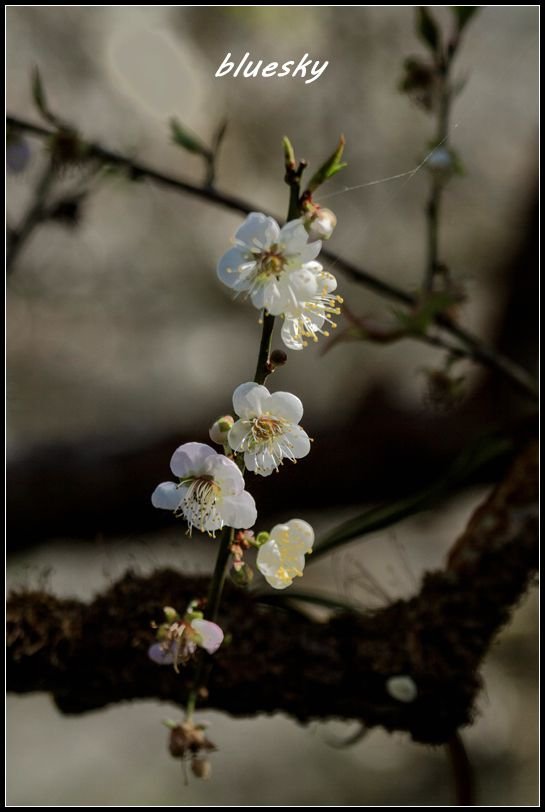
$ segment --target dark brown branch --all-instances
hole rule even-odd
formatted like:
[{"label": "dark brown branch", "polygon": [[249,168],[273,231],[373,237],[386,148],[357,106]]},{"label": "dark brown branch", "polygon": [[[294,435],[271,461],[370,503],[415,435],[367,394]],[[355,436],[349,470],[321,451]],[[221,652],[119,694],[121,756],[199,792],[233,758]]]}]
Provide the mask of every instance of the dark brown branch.
[{"label": "dark brown branch", "polygon": [[[358,719],[369,727],[380,725],[389,730],[408,731],[416,742],[446,743],[458,728],[472,721],[474,700],[480,685],[477,669],[491,642],[523,594],[537,566],[537,448],[532,443],[517,460],[507,476],[472,517],[463,535],[453,547],[446,569],[425,575],[420,593],[412,599],[399,601],[371,615],[338,615],[326,623],[315,623],[302,615],[258,604],[253,596],[228,589],[221,623],[233,638],[214,657],[208,705],[238,716],[283,711],[301,721],[331,717]],[[206,594],[207,580],[164,570],[147,577],[128,574],[88,605],[75,600],[59,599],[42,591],[13,591],[8,602],[7,686],[12,692],[48,691],[61,711],[76,714],[121,701],[152,697],[181,704],[185,703],[192,670],[177,675],[169,668],[156,666],[147,659],[146,650],[153,637],[149,622],[161,618],[161,606],[168,604],[183,608],[190,599]],[[389,676],[409,674],[419,690],[416,701],[404,704],[390,697],[384,686]]]},{"label": "dark brown branch", "polygon": [[[114,151],[105,148],[98,144],[86,143],[86,156],[93,159],[126,169],[132,178],[147,178],[165,187],[184,193],[188,193],[201,199],[244,214],[263,209],[242,199],[205,186],[201,186],[161,173],[146,165]],[[517,389],[537,400],[537,388],[533,377],[524,369],[484,344],[477,338],[444,315],[437,315],[436,324],[462,342],[462,350],[466,356],[498,373],[510,381]],[[322,250],[322,256],[343,272],[347,277],[386,298],[409,307],[415,307],[418,303],[417,297],[395,286],[380,279],[368,271],[363,269],[327,250]],[[18,117],[7,115],[6,125],[41,138],[52,138],[54,131],[31,123]],[[437,336],[430,343],[437,346]]]}]

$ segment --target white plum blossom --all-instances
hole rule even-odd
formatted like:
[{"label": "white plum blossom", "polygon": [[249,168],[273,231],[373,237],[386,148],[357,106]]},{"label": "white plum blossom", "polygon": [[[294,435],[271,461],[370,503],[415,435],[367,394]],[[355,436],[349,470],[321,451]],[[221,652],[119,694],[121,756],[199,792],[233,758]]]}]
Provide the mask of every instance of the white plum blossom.
[{"label": "white plum blossom", "polygon": [[311,552],[314,541],[314,532],[312,527],[305,521],[301,519],[293,519],[284,524],[278,524],[271,530],[268,541],[259,548],[257,556],[257,567],[264,576],[270,586],[276,589],[284,589],[292,584],[294,577],[302,576],[305,563],[305,554]]},{"label": "white plum blossom", "polygon": [[159,634],[161,641],[151,645],[148,651],[149,658],[154,662],[160,665],[174,665],[176,670],[180,663],[184,664],[188,662],[199,647],[204,649],[210,654],[215,653],[223,641],[224,637],[223,630],[215,623],[203,619],[201,613],[187,614],[183,620],[178,617],[169,624],[164,624],[160,627]]},{"label": "white plum blossom", "polygon": [[170,463],[172,472],[180,479],[179,483],[164,482],[157,486],[152,495],[152,503],[155,507],[172,511],[178,516],[183,516],[188,523],[189,531],[194,527],[211,535],[225,526],[246,530],[256,522],[257,514],[254,498],[244,488],[244,480],[241,472],[235,463],[206,444],[191,442],[180,446],[174,453]]},{"label": "white plum blossom", "polygon": [[[329,331],[323,328],[325,324],[335,329],[337,325],[331,317],[340,314],[340,305],[343,301],[341,297],[332,293],[337,287],[336,278],[330,273],[323,271],[322,266],[316,262],[307,263],[306,268],[292,274],[291,286],[294,293],[286,306],[283,316],[284,321],[281,332],[281,336],[284,343],[290,350],[301,350],[308,345],[308,340],[318,341],[318,333],[329,337]],[[318,287],[313,287],[313,281],[317,282]],[[309,276],[313,278],[311,283]]]},{"label": "white plum blossom", "polygon": [[[320,252],[321,244],[320,240],[309,243],[309,236],[301,219],[290,221],[281,228],[274,219],[261,213],[252,212],[237,231],[234,239],[235,245],[220,258],[217,268],[218,277],[226,285],[237,292],[248,294],[254,306],[260,310],[265,309],[272,315],[281,315],[293,299],[295,292],[291,283],[293,272],[306,268],[309,263],[321,267],[318,263],[313,262]],[[307,298],[318,291],[318,282],[311,273],[312,289],[305,292]]]},{"label": "white plum blossom", "polygon": [[305,431],[298,425],[303,415],[303,405],[295,395],[285,392],[270,393],[266,387],[253,382],[240,384],[235,390],[233,396],[234,409],[239,418],[230,430],[228,437],[230,447],[236,452],[244,454],[244,462],[247,469],[263,476],[268,476],[282,464],[282,460],[286,458],[294,462],[308,454],[310,450],[310,440]]}]

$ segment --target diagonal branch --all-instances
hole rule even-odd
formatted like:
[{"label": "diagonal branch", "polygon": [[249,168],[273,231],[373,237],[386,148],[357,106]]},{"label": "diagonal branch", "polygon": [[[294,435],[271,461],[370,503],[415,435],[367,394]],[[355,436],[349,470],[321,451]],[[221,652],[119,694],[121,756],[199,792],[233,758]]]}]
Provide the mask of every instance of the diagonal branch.
[{"label": "diagonal branch", "polygon": [[[201,186],[160,172],[140,162],[95,143],[85,143],[87,157],[126,169],[132,178],[146,178],[166,188],[193,195],[205,201],[245,214],[262,209],[243,199],[217,190],[208,186]],[[535,381],[528,371],[486,345],[447,316],[440,314],[435,318],[436,324],[461,342],[463,354],[508,379],[518,389],[533,399],[537,399],[537,389]],[[387,299],[411,307],[418,305],[417,297],[361,268],[328,250],[323,250],[322,255],[352,281],[362,284],[370,290]],[[18,117],[7,115],[6,125],[43,139],[49,139],[56,133],[52,130],[29,122]],[[430,343],[437,347],[438,337],[431,337]],[[421,340],[428,340],[425,334]]]},{"label": "diagonal branch", "polygon": [[[223,625],[233,638],[214,655],[207,705],[238,716],[284,711],[302,722],[315,718],[341,717],[361,720],[365,725],[409,732],[416,741],[439,744],[449,741],[459,727],[470,723],[480,682],[477,670],[493,639],[525,591],[537,565],[537,448],[534,442],[517,458],[508,475],[477,510],[451,551],[446,569],[425,575],[420,592],[412,599],[399,601],[371,615],[340,614],[320,624],[299,613],[262,605],[250,594],[227,590]],[[184,704],[192,674],[190,667],[178,675],[147,660],[146,650],[153,638],[150,622],[161,617],[162,605],[184,606],[191,599],[206,593],[207,579],[190,577],[167,569],[143,577],[129,573],[88,605],[75,600],[57,598],[42,591],[14,591],[8,601],[7,688],[17,694],[43,690],[52,694],[60,711],[77,714],[122,701],[149,697]],[[419,690],[415,702],[404,703],[391,698],[385,683],[393,675],[410,675]]]}]

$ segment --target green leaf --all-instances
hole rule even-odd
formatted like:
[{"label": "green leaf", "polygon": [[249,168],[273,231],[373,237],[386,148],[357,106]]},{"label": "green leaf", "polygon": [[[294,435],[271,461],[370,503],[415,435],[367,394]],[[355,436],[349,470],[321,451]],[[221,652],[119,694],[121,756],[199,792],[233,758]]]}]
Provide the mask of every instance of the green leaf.
[{"label": "green leaf", "polygon": [[257,593],[256,597],[260,602],[273,605],[282,605],[289,601],[299,601],[316,605],[332,610],[353,613],[361,613],[361,609],[350,603],[332,596],[322,595],[314,593],[289,589],[291,590],[287,591],[270,593]]},{"label": "green leaf", "polygon": [[313,176],[309,183],[306,191],[311,194],[321,185],[348,165],[347,163],[341,161],[345,144],[345,137],[341,135],[336,149],[333,153],[322,165]]},{"label": "green leaf", "polygon": [[416,11],[417,15],[416,24],[417,33],[428,46],[435,55],[439,55],[441,48],[441,33],[439,28],[433,17],[427,7],[420,6]]},{"label": "green leaf", "polygon": [[32,94],[34,102],[38,110],[43,117],[49,120],[50,114],[48,109],[45,90],[38,67],[34,67],[32,73]]},{"label": "green leaf", "polygon": [[325,535],[308,560],[308,565],[341,546],[347,543],[391,526],[406,518],[419,512],[450,493],[454,486],[458,486],[490,462],[512,452],[513,444],[509,438],[498,436],[489,436],[478,441],[460,453],[450,468],[431,485],[413,494],[394,502],[374,507],[343,523]]},{"label": "green leaf", "polygon": [[172,139],[174,143],[192,153],[203,155],[208,161],[211,157],[211,152],[200,140],[197,136],[191,133],[182,125],[174,117],[169,120]]},{"label": "green leaf", "polygon": [[227,129],[228,121],[227,119],[223,119],[218,126],[213,138],[212,143],[212,147],[211,152],[216,155],[221,145]]},{"label": "green leaf", "polygon": [[479,9],[479,7],[473,6],[457,6],[453,7],[450,7],[455,16],[457,24],[458,32],[461,32],[474,15]]}]

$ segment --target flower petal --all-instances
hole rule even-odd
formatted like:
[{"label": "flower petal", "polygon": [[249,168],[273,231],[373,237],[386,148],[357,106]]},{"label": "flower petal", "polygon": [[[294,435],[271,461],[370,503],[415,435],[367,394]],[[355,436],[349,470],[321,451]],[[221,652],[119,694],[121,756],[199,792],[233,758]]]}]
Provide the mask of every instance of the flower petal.
[{"label": "flower petal", "polygon": [[244,490],[244,478],[239,468],[236,463],[225,456],[219,454],[214,458],[208,458],[206,461],[207,472],[212,476],[221,489],[222,495],[227,496],[239,494]]},{"label": "flower petal", "polygon": [[230,527],[237,529],[247,529],[251,527],[255,524],[257,517],[257,511],[254,498],[249,492],[245,490],[236,495],[228,496],[223,498],[218,508],[225,524]]},{"label": "flower petal", "polygon": [[174,662],[174,657],[171,649],[165,649],[161,643],[155,643],[150,646],[148,650],[148,657],[154,662],[160,665],[172,665]]},{"label": "flower petal", "polygon": [[[291,304],[296,306],[301,302],[309,300],[316,296],[319,290],[319,274],[311,269],[304,267],[291,272],[287,275],[287,280],[291,293]],[[290,309],[289,305],[286,309]],[[314,264],[319,265],[319,263]]]},{"label": "flower petal", "polygon": [[315,537],[314,531],[311,525],[307,522],[301,519],[296,518],[289,521],[287,523],[289,530],[290,543],[294,544],[301,553],[308,553],[312,548],[314,543]]},{"label": "flower petal", "polygon": [[289,287],[285,284],[283,276],[278,281],[275,277],[271,277],[254,288],[250,295],[253,305],[258,309],[265,309],[272,315],[279,315],[288,307],[290,300]]},{"label": "flower petal", "polygon": [[250,432],[250,422],[243,420],[238,420],[233,425],[229,431],[228,436],[228,441],[229,445],[234,451],[238,451],[240,449]]},{"label": "flower petal", "polygon": [[301,332],[298,319],[290,316],[286,314],[281,331],[281,337],[283,342],[289,349],[296,350],[303,350],[305,345],[305,340]]},{"label": "flower petal", "polygon": [[174,453],[171,459],[171,469],[174,474],[180,478],[184,478],[188,476],[197,475],[204,472],[204,464],[206,459],[212,455],[217,455],[217,451],[205,444],[194,442],[190,442],[179,447]]},{"label": "flower petal", "polygon": [[278,463],[268,449],[260,449],[258,453],[245,451],[244,456],[244,460],[246,468],[251,471],[262,476],[267,476],[273,473],[278,467]]},{"label": "flower petal", "polygon": [[215,623],[202,619],[194,619],[191,624],[192,628],[199,634],[201,639],[198,645],[206,650],[210,654],[215,653],[222,643],[224,638],[224,634],[221,628]]},{"label": "flower petal", "polygon": [[298,253],[308,242],[308,234],[301,218],[287,222],[281,229],[279,236],[279,242],[286,247],[286,253]]},{"label": "flower petal", "polygon": [[299,459],[307,455],[310,450],[310,439],[304,430],[300,426],[294,425],[284,433],[284,437],[288,440],[290,447],[290,451],[294,458]]},{"label": "flower petal", "polygon": [[241,226],[240,226],[235,234],[235,240],[251,247],[267,247],[278,240],[280,229],[278,225],[274,219],[261,213],[251,212]]},{"label": "flower petal", "polygon": [[154,507],[167,510],[174,511],[178,508],[183,498],[185,491],[181,489],[173,482],[163,482],[156,487],[152,495],[151,500]]},{"label": "flower petal", "polygon": [[220,259],[217,266],[217,274],[219,278],[227,287],[242,291],[249,289],[252,282],[248,281],[251,274],[255,267],[255,261],[249,261],[244,251],[239,247],[235,246],[227,251]]},{"label": "flower petal", "polygon": [[283,418],[291,423],[296,424],[300,421],[303,415],[303,405],[300,399],[296,396],[287,392],[276,392],[271,394],[270,398],[264,403],[264,408],[273,416]]},{"label": "flower petal", "polygon": [[242,418],[248,418],[261,415],[262,411],[262,402],[264,398],[268,398],[270,394],[266,387],[259,385],[254,382],[249,382],[238,385],[233,394],[233,406],[237,415]]}]

